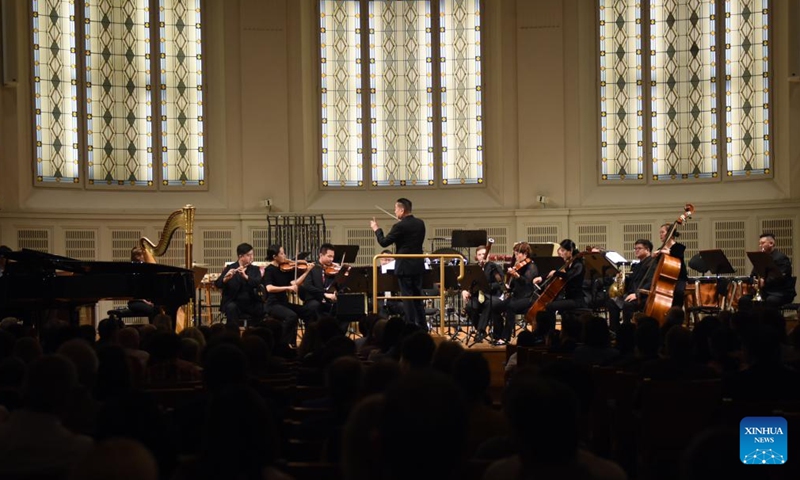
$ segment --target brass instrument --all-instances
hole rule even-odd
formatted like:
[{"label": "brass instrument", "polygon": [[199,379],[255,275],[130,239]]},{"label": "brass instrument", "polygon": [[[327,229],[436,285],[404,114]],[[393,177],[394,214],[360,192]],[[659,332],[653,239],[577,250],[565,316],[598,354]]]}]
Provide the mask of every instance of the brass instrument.
[{"label": "brass instrument", "polygon": [[608,288],[608,297],[613,298],[622,297],[625,293],[625,278],[627,273],[626,270],[626,264],[622,263],[620,267],[615,279],[614,283]]},{"label": "brass instrument", "polygon": [[[185,205],[183,208],[172,213],[168,218],[161,233],[158,244],[155,244],[146,237],[139,238],[139,245],[142,249],[144,254],[144,259],[146,263],[157,263],[155,257],[162,256],[166,253],[172,238],[177,229],[182,228],[185,232],[185,242],[184,253],[185,269],[193,269],[193,229],[195,210],[194,205]],[[194,312],[194,306],[192,300],[190,303],[178,310],[176,321],[176,330],[180,330],[188,326],[188,322],[193,318]],[[180,317],[184,315],[186,316],[181,321]]]}]

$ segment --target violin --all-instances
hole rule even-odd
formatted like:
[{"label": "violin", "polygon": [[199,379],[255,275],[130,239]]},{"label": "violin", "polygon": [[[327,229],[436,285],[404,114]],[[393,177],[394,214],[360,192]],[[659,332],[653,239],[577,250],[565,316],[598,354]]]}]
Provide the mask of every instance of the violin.
[{"label": "violin", "polygon": [[280,263],[279,266],[280,270],[284,272],[294,271],[296,269],[304,272],[310,268],[313,268],[313,264],[310,265],[306,260],[300,260],[296,261],[288,261]]},{"label": "violin", "polygon": [[333,263],[331,266],[325,267],[324,271],[325,275],[330,276],[334,276],[338,275],[340,271],[344,268],[345,272],[349,271],[350,266],[346,264],[339,264]]}]

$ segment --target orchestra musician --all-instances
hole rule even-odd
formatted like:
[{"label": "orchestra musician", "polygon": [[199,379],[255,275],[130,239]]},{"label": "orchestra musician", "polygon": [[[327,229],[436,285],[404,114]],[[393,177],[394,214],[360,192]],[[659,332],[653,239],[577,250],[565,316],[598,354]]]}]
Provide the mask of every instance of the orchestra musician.
[{"label": "orchestra musician", "polygon": [[322,315],[330,315],[334,313],[335,304],[337,300],[336,291],[332,287],[336,276],[326,274],[326,270],[333,270],[335,252],[333,244],[327,243],[323,243],[319,249],[319,255],[316,264],[316,268],[311,270],[307,279],[300,287],[300,296],[310,316],[310,321],[315,321]]},{"label": "orchestra musician", "polygon": [[[154,319],[157,314],[161,313],[161,309],[156,306],[152,301],[145,299],[133,299],[128,301],[128,309],[134,314],[148,317],[149,323],[152,324]],[[144,250],[140,247],[136,246],[131,249],[130,258],[132,263],[145,263]]]},{"label": "orchestra musician", "polygon": [[237,260],[227,265],[215,282],[215,286],[222,292],[220,310],[225,314],[228,328],[238,328],[240,319],[243,314],[249,315],[255,321],[261,321],[264,315],[264,309],[263,304],[256,294],[256,290],[261,280],[261,272],[259,267],[253,264],[253,246],[247,243],[242,243],[237,246]]},{"label": "orchestra musician", "polygon": [[486,331],[492,311],[493,305],[500,303],[500,294],[502,290],[503,282],[503,275],[502,270],[496,263],[487,261],[487,246],[482,245],[477,248],[475,256],[477,262],[483,271],[489,286],[489,291],[481,292],[473,292],[469,289],[462,290],[461,294],[467,316],[472,324],[477,330],[477,334],[475,339],[476,343],[481,343],[486,336]]},{"label": "orchestra musician", "polygon": [[[769,254],[780,272],[780,276],[770,276],[766,279],[760,277],[755,280],[758,284],[758,291],[765,306],[778,308],[792,301],[796,295],[795,286],[795,280],[792,276],[792,263],[788,256],[775,248],[775,237],[773,233],[764,232],[759,239],[759,247],[761,251]],[[743,295],[739,301],[739,310],[745,310],[752,309],[753,295]],[[755,269],[750,275],[756,277]]]},{"label": "orchestra musician", "polygon": [[520,242],[514,246],[513,251],[515,259],[515,265],[509,267],[506,274],[507,286],[510,295],[493,305],[492,311],[497,314],[502,314],[502,326],[495,324],[493,333],[495,345],[504,345],[509,342],[515,325],[515,314],[526,313],[532,304],[533,280],[538,274],[538,269],[531,259],[531,246],[526,242]]},{"label": "orchestra musician", "polygon": [[[289,302],[288,292],[297,294],[300,287],[314,267],[314,263],[308,264],[301,261],[289,262],[282,245],[272,245],[268,248],[266,259],[269,263],[264,272],[262,283],[265,287],[268,294],[265,309],[266,314],[281,321],[283,327],[280,342],[285,345],[296,345],[298,323],[299,319],[307,321],[313,317],[306,307]],[[298,273],[302,270],[302,274]]]},{"label": "orchestra musician", "polygon": [[[374,218],[370,221],[371,228],[375,233],[377,241],[383,248],[395,244],[395,254],[422,254],[426,230],[424,221],[412,215],[412,202],[406,198],[399,198],[395,204],[395,216],[399,221],[392,226],[390,231],[386,236]],[[425,272],[425,265],[424,258],[395,258],[395,269],[394,269],[402,296],[422,296],[423,277]],[[414,324],[426,331],[428,330],[422,298],[417,300],[403,300],[406,322]]]},{"label": "orchestra musician", "polygon": [[[586,302],[583,290],[583,284],[585,268],[583,262],[583,258],[577,257],[578,253],[575,243],[570,239],[565,239],[560,242],[557,253],[564,261],[567,266],[564,270],[554,270],[548,273],[547,279],[557,276],[563,279],[565,283],[558,298],[552,301],[546,306],[546,310],[554,314],[558,311],[562,315],[576,309],[583,308],[587,308]],[[536,277],[533,281],[534,284],[539,285],[545,280],[541,277]]]},{"label": "orchestra musician", "polygon": [[609,326],[612,331],[616,332],[620,324],[620,315],[625,323],[631,322],[634,312],[641,311],[644,306],[646,298],[641,298],[637,293],[637,287],[647,290],[651,288],[652,277],[643,280],[653,260],[651,254],[653,247],[652,242],[646,239],[637,239],[634,246],[634,254],[637,260],[631,266],[630,273],[625,281],[624,293],[621,297],[608,299],[606,305],[609,317]]},{"label": "orchestra musician", "polygon": [[688,274],[685,259],[685,254],[686,246],[674,240],[680,236],[680,232],[674,231],[672,237],[665,245],[664,242],[672,225],[669,223],[665,223],[660,228],[659,232],[660,240],[664,246],[661,250],[653,252],[652,256],[655,257],[662,253],[667,254],[680,260],[680,271],[673,294],[673,301],[672,306],[684,307],[684,294],[686,285],[688,278]]}]

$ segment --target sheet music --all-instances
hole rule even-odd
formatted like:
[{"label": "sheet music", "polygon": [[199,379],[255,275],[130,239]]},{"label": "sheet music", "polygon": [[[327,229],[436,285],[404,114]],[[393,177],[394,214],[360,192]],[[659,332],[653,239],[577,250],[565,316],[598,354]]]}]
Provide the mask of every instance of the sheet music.
[{"label": "sheet music", "polygon": [[607,251],[605,254],[606,258],[612,263],[615,264],[626,263],[628,262],[623,256],[618,253],[614,251]]}]

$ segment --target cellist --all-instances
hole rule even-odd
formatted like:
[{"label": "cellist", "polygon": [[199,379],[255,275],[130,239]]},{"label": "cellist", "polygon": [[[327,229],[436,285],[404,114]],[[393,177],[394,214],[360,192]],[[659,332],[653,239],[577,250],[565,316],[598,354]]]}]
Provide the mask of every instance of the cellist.
[{"label": "cellist", "polygon": [[664,243],[672,224],[666,223],[661,226],[659,231],[660,239],[663,245],[662,249],[653,252],[653,257],[657,257],[660,254],[667,254],[680,260],[680,272],[674,289],[672,306],[684,307],[684,294],[685,288],[688,278],[688,274],[684,258],[686,246],[675,239],[681,235],[676,229],[666,243]]},{"label": "cellist", "polygon": [[494,316],[503,319],[502,331],[498,332],[500,325],[495,325],[493,334],[496,345],[504,345],[509,342],[515,323],[515,314],[524,313],[530,308],[532,301],[533,285],[532,281],[538,274],[538,269],[531,259],[531,246],[526,242],[520,242],[515,245],[513,249],[515,264],[507,269],[505,280],[509,294],[504,296],[503,300],[492,305],[492,313],[504,315],[502,317]]},{"label": "cellist", "polygon": [[[554,314],[558,311],[562,316],[566,313],[579,308],[587,308],[583,288],[583,284],[585,268],[582,256],[577,258],[578,252],[575,243],[570,239],[565,239],[560,242],[557,253],[564,260],[566,268],[559,270],[554,270],[548,273],[547,279],[557,276],[563,279],[565,284],[558,298],[552,301],[546,306],[546,310]],[[533,279],[533,283],[537,285],[541,284],[545,280],[541,277],[537,277]]]}]

